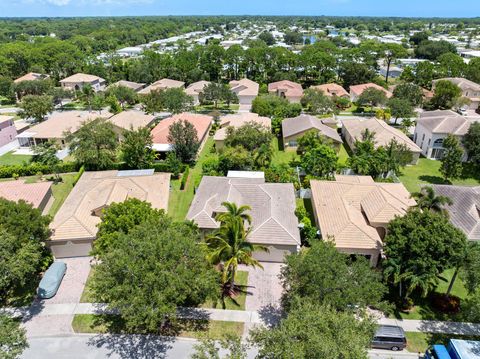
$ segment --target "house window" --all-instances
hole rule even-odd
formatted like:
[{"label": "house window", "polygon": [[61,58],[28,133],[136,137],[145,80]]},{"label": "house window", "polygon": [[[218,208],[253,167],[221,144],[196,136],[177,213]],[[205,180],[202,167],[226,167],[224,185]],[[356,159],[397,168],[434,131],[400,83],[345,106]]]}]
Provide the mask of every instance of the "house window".
[{"label": "house window", "polygon": [[443,138],[440,138],[436,140],[433,142],[433,147],[443,147]]},{"label": "house window", "polygon": [[431,140],[430,138],[428,141],[428,145],[426,146],[430,146]]},{"label": "house window", "polygon": [[423,134],[422,139],[423,142],[425,138],[425,134]]},{"label": "house window", "polygon": [[289,146],[292,147],[296,147],[297,145],[297,141],[293,140],[291,141],[289,141]]},{"label": "house window", "polygon": [[417,138],[417,133],[415,133],[414,136],[414,142],[416,142]]}]

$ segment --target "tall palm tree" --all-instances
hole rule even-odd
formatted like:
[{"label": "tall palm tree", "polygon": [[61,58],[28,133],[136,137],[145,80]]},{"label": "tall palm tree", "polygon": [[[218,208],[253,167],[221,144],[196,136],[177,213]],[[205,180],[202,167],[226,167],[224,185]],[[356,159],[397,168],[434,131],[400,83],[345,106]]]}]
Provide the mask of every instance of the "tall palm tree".
[{"label": "tall palm tree", "polygon": [[242,223],[247,222],[250,227],[252,220],[251,216],[246,212],[252,209],[246,205],[238,206],[232,202],[222,202],[222,206],[223,206],[228,210],[223,213],[219,213],[216,218],[221,224],[225,224],[232,221],[241,221]]},{"label": "tall palm tree", "polygon": [[418,207],[423,210],[429,210],[433,212],[440,213],[445,214],[443,215],[448,215],[448,213],[444,207],[446,205],[452,205],[453,201],[449,197],[440,195],[437,196],[433,188],[429,186],[426,186],[421,189],[421,191],[413,194],[412,196],[416,199]]}]

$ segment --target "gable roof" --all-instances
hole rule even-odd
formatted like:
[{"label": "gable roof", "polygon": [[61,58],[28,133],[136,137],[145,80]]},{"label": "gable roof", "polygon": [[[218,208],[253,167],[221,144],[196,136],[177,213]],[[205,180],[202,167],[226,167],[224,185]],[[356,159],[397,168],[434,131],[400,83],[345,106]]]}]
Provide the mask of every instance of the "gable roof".
[{"label": "gable roof", "polygon": [[433,111],[426,111],[421,113],[416,123],[421,125],[432,133],[445,134],[451,134],[461,136],[465,135],[467,133],[471,123],[475,121],[476,119],[463,116],[451,110],[437,110]]},{"label": "gable roof", "polygon": [[294,213],[296,207],[294,189],[293,184],[279,183],[264,183],[264,179],[256,178],[235,178],[204,176],[197,190],[187,216],[187,220],[194,220],[201,229],[214,229],[219,228],[219,224],[214,218],[216,213],[226,211],[221,202],[235,202],[238,206],[247,205],[251,207],[250,214],[252,218],[252,231],[248,240],[253,243],[268,244],[300,245],[300,237],[297,218]]},{"label": "gable roof", "polygon": [[247,112],[243,112],[245,113],[240,113],[228,115],[222,117],[220,123],[220,128],[216,131],[214,136],[214,140],[219,141],[225,140],[227,133],[227,128],[230,127],[238,128],[248,123],[253,122],[257,123],[269,129],[271,128],[271,119],[267,117],[262,117],[255,113]]},{"label": "gable roof", "polygon": [[449,218],[452,224],[463,231],[467,236],[469,240],[475,241],[480,240],[480,186],[473,187],[446,185],[432,185],[433,188],[436,194],[449,197],[454,203],[445,207],[449,214]]},{"label": "gable roof", "polygon": [[150,131],[152,135],[154,144],[168,144],[169,127],[174,123],[183,120],[189,122],[193,125],[197,132],[197,136],[199,141],[201,141],[207,133],[209,129],[212,122],[212,117],[207,115],[190,113],[184,112],[186,113],[177,114],[162,120]]},{"label": "gable roof", "polygon": [[284,93],[287,98],[292,97],[302,97],[303,93],[303,89],[301,85],[302,84],[296,83],[288,80],[284,80],[282,81],[274,82],[269,84],[268,87],[268,92],[275,92],[279,91]]},{"label": "gable roof", "polygon": [[336,142],[342,143],[342,140],[336,130],[322,123],[322,120],[310,115],[302,114],[294,118],[287,118],[282,121],[282,134],[283,138],[285,138],[308,131],[314,129],[318,130],[321,134],[330,139]]},{"label": "gable roof", "polygon": [[324,94],[330,97],[334,96],[343,97],[348,97],[349,95],[347,91],[341,86],[337,84],[333,83],[329,83],[331,84],[324,84],[310,87],[316,90],[322,91]]},{"label": "gable roof", "polygon": [[413,152],[421,152],[420,147],[415,144],[412,140],[401,131],[390,126],[384,121],[379,120],[375,118],[370,118],[366,119],[342,119],[343,128],[349,133],[352,138],[361,140],[363,132],[367,129],[375,133],[375,147],[384,146],[388,145],[393,138],[399,143],[403,143]]},{"label": "gable roof", "polygon": [[165,78],[155,82],[150,85],[139,91],[137,92],[140,94],[148,94],[152,91],[157,90],[163,90],[173,88],[179,88],[183,87],[185,83],[184,82]]},{"label": "gable roof", "polygon": [[145,114],[144,112],[135,110],[126,110],[128,111],[123,111],[109,118],[107,122],[111,122],[114,125],[122,129],[129,130],[132,128],[136,130],[143,127],[147,127],[152,124],[155,119],[155,115]]},{"label": "gable roof", "polygon": [[28,203],[32,204],[33,208],[38,208],[49,192],[51,188],[52,182],[25,183],[24,180],[9,181],[0,182],[0,197],[4,198],[11,201],[18,202],[19,200],[23,200]]},{"label": "gable roof", "polygon": [[239,96],[257,96],[259,91],[259,84],[253,81],[246,78],[243,79],[230,81],[229,85],[230,85],[232,92],[236,93]]},{"label": "gable roof", "polygon": [[41,80],[46,79],[50,77],[49,75],[42,74],[38,73],[30,72],[14,80],[14,83],[19,83],[23,81],[28,81]]},{"label": "gable roof", "polygon": [[437,79],[432,81],[433,85],[434,85],[439,81],[448,81],[455,84],[456,85],[462,90],[466,90],[470,89],[476,91],[480,91],[480,84],[478,84],[470,80],[464,78],[458,77],[446,77],[448,78],[443,78]]},{"label": "gable roof", "polygon": [[138,91],[145,87],[145,85],[144,83],[140,83],[123,80],[120,80],[108,86],[108,88],[117,87],[124,87],[129,88],[135,91]]},{"label": "gable roof", "polygon": [[129,198],[136,198],[150,202],[153,208],[162,209],[167,209],[169,193],[170,174],[162,173],[135,175],[135,172],[125,173],[121,171],[103,171],[99,172],[85,172],[68,196],[64,203],[52,222],[51,227],[53,229],[52,240],[81,239],[94,239],[98,230],[97,225],[102,220],[91,211],[115,202],[122,202]]},{"label": "gable roof", "polygon": [[370,88],[375,88],[375,89],[383,91],[387,97],[388,98],[392,97],[393,95],[391,92],[380,86],[374,83],[366,83],[364,84],[354,85],[350,86],[350,93],[359,96],[367,89]]},{"label": "gable roof", "polygon": [[202,81],[204,80],[196,82],[195,82],[189,85],[185,90],[186,94],[192,96],[197,95],[203,91],[204,87],[208,86],[211,83],[208,81]]},{"label": "gable roof", "polygon": [[336,247],[346,248],[379,249],[382,243],[382,239],[376,229],[371,223],[384,226],[397,215],[404,215],[408,208],[416,204],[402,183],[375,183],[372,178],[352,176],[336,176],[336,181],[311,180],[312,201],[315,208],[315,214],[324,240],[333,235]]},{"label": "gable roof", "polygon": [[81,73],[77,73],[73,75],[63,79],[58,82],[63,83],[92,83],[96,81],[102,82],[106,82],[103,78],[93,75]]}]

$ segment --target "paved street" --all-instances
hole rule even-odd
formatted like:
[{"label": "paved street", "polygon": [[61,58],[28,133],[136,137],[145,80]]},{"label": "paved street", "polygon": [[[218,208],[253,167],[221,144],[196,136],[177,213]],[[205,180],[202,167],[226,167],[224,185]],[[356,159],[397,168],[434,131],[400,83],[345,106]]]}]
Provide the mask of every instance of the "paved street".
[{"label": "paved street", "polygon": [[369,359],[419,359],[419,358],[418,354],[405,351],[393,352],[394,351],[384,350],[373,349],[369,351]]}]

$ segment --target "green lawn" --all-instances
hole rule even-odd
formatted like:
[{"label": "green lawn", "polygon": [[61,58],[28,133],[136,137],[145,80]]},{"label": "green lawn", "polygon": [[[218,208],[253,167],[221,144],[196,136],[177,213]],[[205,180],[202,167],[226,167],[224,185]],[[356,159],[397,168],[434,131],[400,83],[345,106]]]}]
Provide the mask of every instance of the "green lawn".
[{"label": "green lawn", "polygon": [[[399,177],[400,180],[410,192],[418,192],[423,184],[449,184],[449,182],[445,182],[439,170],[440,168],[441,162],[424,158],[420,158],[418,164],[405,167],[402,171],[402,173]],[[462,178],[452,181],[452,184],[457,185],[464,185],[469,186],[478,185],[480,182],[480,176],[477,172],[476,178],[473,177],[475,172],[467,166],[465,166],[464,175],[463,173]]]},{"label": "green lawn", "polygon": [[[217,321],[195,320],[181,320],[170,332],[161,334],[174,335],[184,337],[199,338],[207,336],[213,339],[222,339],[225,335],[230,334],[242,336],[244,328],[244,323]],[[78,314],[73,317],[72,326],[75,333],[98,333],[102,334],[109,333],[126,333],[125,326],[119,316],[111,315]]]},{"label": "green lawn", "polygon": [[21,165],[24,163],[29,163],[32,156],[30,155],[20,155],[14,154],[13,151],[12,151],[0,156],[0,165]]},{"label": "green lawn", "polygon": [[[244,291],[234,298],[227,298],[225,301],[225,309],[230,310],[245,310],[245,304],[247,293],[248,287],[247,289],[248,281],[248,271],[238,271],[235,280],[236,284],[242,286],[243,290]],[[223,309],[223,305],[220,300],[215,302],[211,301],[206,302],[202,307],[205,308],[210,308]]]},{"label": "green lawn", "polygon": [[344,145],[345,144],[341,144],[338,154],[339,160],[338,158],[338,163],[341,165],[345,165],[347,164],[347,160],[349,157],[349,155]]},{"label": "green lawn", "polygon": [[225,104],[218,104],[218,107],[216,108],[215,109],[213,105],[199,105],[195,107],[195,111],[205,113],[203,112],[222,111],[231,112],[238,111],[239,107],[239,104],[230,104],[230,107]]},{"label": "green lawn", "polygon": [[93,303],[97,302],[97,301],[91,292],[90,287],[91,279],[95,268],[93,265],[90,270],[89,275],[87,279],[80,299],[80,303]]},{"label": "green lawn", "polygon": [[174,220],[179,221],[185,220],[186,215],[194,196],[194,188],[200,183],[202,176],[202,163],[208,158],[212,156],[216,156],[212,151],[214,143],[213,138],[209,137],[200,153],[196,163],[194,167],[190,169],[189,178],[184,190],[180,190],[180,180],[171,180],[171,187],[172,189],[170,193],[168,211]]},{"label": "green lawn", "polygon": [[292,160],[296,160],[300,158],[299,157],[298,154],[294,151],[284,151],[282,141],[278,137],[274,137],[272,141],[273,154],[272,159],[272,164],[273,164],[277,165],[286,163],[287,164],[291,162]]},{"label": "green lawn", "polygon": [[480,336],[467,336],[451,334],[437,334],[433,333],[413,332],[406,332],[407,344],[407,350],[411,352],[418,353],[425,353],[426,349],[430,346],[434,344],[447,344],[448,340],[453,339],[480,340]]},{"label": "green lawn", "polygon": [[58,211],[64,202],[66,198],[73,188],[73,184],[76,174],[77,173],[70,173],[66,174],[61,174],[62,181],[52,185],[52,190],[54,201],[50,209],[48,214],[53,217]]}]

